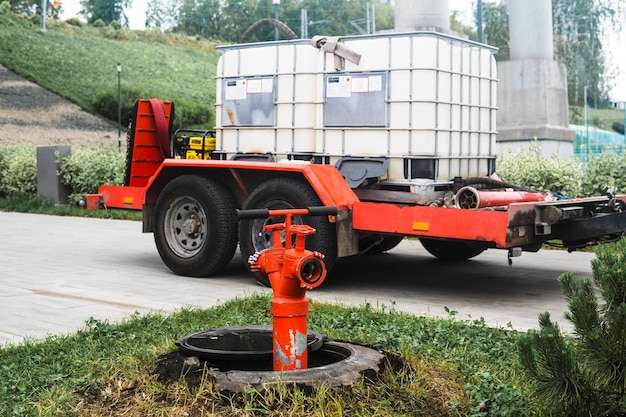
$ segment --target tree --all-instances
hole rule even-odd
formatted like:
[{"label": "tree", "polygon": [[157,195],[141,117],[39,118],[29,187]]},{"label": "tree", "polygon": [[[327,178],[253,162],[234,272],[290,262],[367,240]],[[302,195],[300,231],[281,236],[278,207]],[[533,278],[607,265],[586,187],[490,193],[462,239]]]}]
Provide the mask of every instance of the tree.
[{"label": "tree", "polygon": [[450,29],[453,31],[466,36],[472,40],[477,40],[477,33],[476,28],[469,25],[465,25],[459,18],[459,10],[452,10],[450,18]]},{"label": "tree", "polygon": [[221,31],[223,20],[223,15],[220,0],[181,0],[177,12],[176,26],[175,27],[176,31],[191,35],[199,35],[207,38],[222,39],[221,35]]},{"label": "tree", "polygon": [[596,102],[607,98],[608,89],[604,51],[601,43],[607,30],[619,29],[620,18],[624,16],[625,7],[623,2],[612,0],[595,0],[585,1],[563,0],[552,0],[555,49],[555,56],[564,63],[568,72],[567,77],[569,101],[572,104],[583,104],[584,90],[587,86],[589,101]]},{"label": "tree", "polygon": [[[483,13],[484,35],[484,43],[497,47],[498,51],[495,55],[496,60],[508,60],[510,56],[509,37],[509,19],[508,10],[505,4],[483,2]],[[475,14],[475,21],[478,25],[478,16]]]},{"label": "tree", "polygon": [[82,8],[80,14],[86,18],[88,23],[93,24],[96,20],[101,19],[106,24],[116,21],[121,22],[126,28],[128,25],[128,19],[124,12],[124,10],[130,7],[132,0],[81,0],[80,3]]},{"label": "tree", "polygon": [[[355,26],[364,27],[369,6],[371,20],[375,14],[377,31],[393,28],[393,9],[379,0],[374,1],[368,0],[282,0],[279,6],[279,20],[301,36],[301,10],[307,10],[308,18],[308,37],[320,34],[340,36],[360,33]],[[230,42],[239,42],[244,32],[257,21],[274,17],[274,6],[272,0],[177,0],[177,16],[174,30],[191,35],[198,35]],[[268,41],[274,39],[274,27],[265,26],[258,29],[255,35],[257,41]],[[155,20],[159,18],[159,9],[155,7],[151,15],[152,27],[157,27]],[[376,13],[371,13],[373,4]],[[281,33],[280,39],[286,39]]]},{"label": "tree", "polygon": [[626,415],[626,238],[622,238],[618,243],[598,246],[596,250],[596,258],[592,262],[594,286],[590,279],[576,280],[571,273],[564,274],[558,279],[567,301],[569,311],[565,316],[574,326],[575,338],[567,337],[562,334],[557,324],[551,321],[549,313],[542,313],[539,318],[540,331],[530,331],[520,339],[520,358],[529,373],[536,381],[536,393],[549,404],[553,404],[563,416],[604,416],[617,417]]},{"label": "tree", "polygon": [[145,28],[164,30],[162,29],[171,29],[178,25],[178,2],[175,0],[153,0],[148,3],[146,13]]}]

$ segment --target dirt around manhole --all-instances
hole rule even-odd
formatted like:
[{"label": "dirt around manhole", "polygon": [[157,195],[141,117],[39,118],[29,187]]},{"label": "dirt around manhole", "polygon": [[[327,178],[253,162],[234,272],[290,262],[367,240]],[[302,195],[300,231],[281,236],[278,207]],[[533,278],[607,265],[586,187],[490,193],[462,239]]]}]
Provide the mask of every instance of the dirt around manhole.
[{"label": "dirt around manhole", "polygon": [[[102,144],[113,147],[118,146],[118,134],[117,127],[103,119],[86,112],[76,105],[10,71],[0,64],[0,144],[26,143],[35,146],[62,145],[69,145],[73,148],[94,148]],[[121,132],[122,146],[125,146],[125,134]]]}]

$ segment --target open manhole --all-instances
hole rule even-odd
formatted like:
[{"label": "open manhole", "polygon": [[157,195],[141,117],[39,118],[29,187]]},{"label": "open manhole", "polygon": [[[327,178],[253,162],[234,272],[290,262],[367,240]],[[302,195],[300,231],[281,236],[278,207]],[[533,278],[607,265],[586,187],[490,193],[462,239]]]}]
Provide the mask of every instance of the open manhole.
[{"label": "open manhole", "polygon": [[[180,350],[186,354],[207,361],[209,365],[222,371],[227,371],[235,369],[258,370],[272,371],[273,366],[272,362],[273,352],[273,338],[271,326],[241,326],[212,329],[195,333],[175,342]],[[319,332],[307,331],[307,348],[310,355],[321,348],[326,338]]]},{"label": "open manhole", "polygon": [[185,374],[196,372],[203,373],[203,368],[222,391],[241,392],[252,387],[256,388],[277,383],[287,383],[313,387],[324,385],[330,387],[354,384],[361,376],[372,378],[383,369],[385,355],[377,350],[354,344],[328,340],[321,334],[309,331],[307,335],[308,359],[308,369],[273,372],[272,349],[272,326],[243,326],[214,329],[192,334],[176,342],[180,351],[186,358],[175,357],[163,358],[156,370],[164,377],[164,373],[176,372],[172,367],[179,363]]}]

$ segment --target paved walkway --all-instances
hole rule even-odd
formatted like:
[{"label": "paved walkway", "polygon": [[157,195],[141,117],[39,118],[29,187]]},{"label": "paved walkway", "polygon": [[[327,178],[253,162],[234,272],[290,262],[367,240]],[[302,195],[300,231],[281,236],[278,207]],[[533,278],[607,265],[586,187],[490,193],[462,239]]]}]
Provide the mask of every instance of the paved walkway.
[{"label": "paved walkway", "polygon": [[[152,234],[142,234],[140,222],[51,216],[0,212],[0,344],[18,343],[26,338],[40,338],[50,334],[71,333],[83,326],[90,317],[115,321],[126,318],[136,312],[143,313],[152,311],[171,312],[186,306],[210,307],[236,297],[271,291],[258,285],[246,270],[238,253],[219,277],[191,278],[174,275],[162,262],[155,247]],[[462,319],[483,317],[489,325],[505,326],[509,323],[520,329],[537,328],[537,314],[547,310],[565,329],[569,323],[562,319],[567,306],[556,279],[564,271],[573,271],[576,276],[591,276],[592,253],[568,253],[564,251],[544,250],[514,258],[513,267],[508,266],[505,251],[489,250],[468,262],[454,263],[441,262],[428,255],[417,241],[406,240],[388,254],[364,256],[338,262],[324,284],[308,294],[311,299],[357,305],[369,303],[375,307],[385,306],[419,315],[446,316],[445,307],[459,312],[458,317]]]},{"label": "paved walkway", "polygon": [[167,269],[159,257],[154,244],[152,234],[142,234],[140,222],[49,216],[0,212],[0,344],[22,341],[26,337],[41,338],[48,334],[68,333],[80,328],[89,317],[116,321],[127,317],[134,312],[162,311],[169,312],[185,306],[213,306],[238,295],[242,296],[259,291],[267,292],[252,279],[243,275],[244,269],[238,256],[220,279],[199,279],[176,276]]}]

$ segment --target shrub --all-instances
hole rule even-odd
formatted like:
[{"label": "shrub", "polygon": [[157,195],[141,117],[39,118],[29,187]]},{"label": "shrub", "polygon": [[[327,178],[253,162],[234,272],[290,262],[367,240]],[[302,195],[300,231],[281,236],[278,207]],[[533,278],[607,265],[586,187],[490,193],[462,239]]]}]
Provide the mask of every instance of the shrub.
[{"label": "shrub", "polygon": [[549,191],[560,192],[569,195],[579,195],[582,173],[579,162],[574,159],[564,159],[556,155],[549,157],[542,156],[539,143],[535,140],[532,144],[516,153],[509,150],[499,156],[496,165],[498,174],[503,181],[514,184],[537,188]]},{"label": "shrub", "polygon": [[589,160],[585,168],[585,173],[583,177],[581,186],[583,195],[590,196],[604,195],[608,187],[613,186],[616,188],[617,192],[621,194],[626,192],[626,178],[623,176],[626,171],[626,154],[618,155],[611,153],[603,153],[594,156]]},{"label": "shrub", "polygon": [[15,194],[28,194],[37,192],[37,173],[36,152],[34,148],[26,145],[6,145],[1,148],[0,167],[0,195]]},{"label": "shrub", "polygon": [[123,183],[125,164],[125,153],[115,149],[108,148],[102,145],[95,149],[80,149],[74,152],[68,157],[62,159],[60,163],[59,174],[63,183],[71,188],[72,193],[70,197],[70,202],[76,202],[86,193],[97,193],[99,186],[104,184],[117,185],[122,185]]},{"label": "shrub", "polygon": [[109,25],[112,29],[116,30],[120,30],[122,27],[121,23],[118,21],[112,21]]},{"label": "shrub", "polygon": [[97,28],[101,28],[106,26],[105,22],[101,19],[100,18],[96,20],[92,23],[92,26]]},{"label": "shrub", "polygon": [[174,101],[175,107],[175,111],[174,128],[197,128],[210,126],[210,127],[214,126],[214,121],[212,115],[212,111],[210,107],[199,103],[194,103],[184,100],[178,99]]},{"label": "shrub", "polygon": [[596,258],[592,262],[594,286],[588,277],[578,282],[571,273],[564,274],[558,279],[568,303],[567,319],[574,324],[574,338],[563,336],[557,324],[551,321],[549,313],[542,313],[539,318],[540,331],[530,331],[520,339],[519,346],[520,358],[529,373],[536,381],[536,392],[543,400],[559,409],[559,415],[578,416],[626,416],[626,238],[622,238],[618,243],[601,245],[596,250]]},{"label": "shrub", "polygon": [[67,23],[67,24],[78,27],[83,27],[84,23],[82,21],[75,17],[72,17],[64,21]]},{"label": "shrub", "polygon": [[[93,102],[93,105],[96,112],[106,118],[113,121],[117,121],[118,117],[118,94],[117,87],[113,89],[110,89],[98,95]],[[122,125],[127,125],[131,117],[133,109],[137,99],[150,97],[150,95],[137,89],[121,87],[121,115]]]}]

